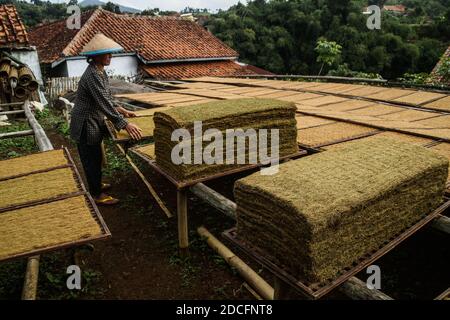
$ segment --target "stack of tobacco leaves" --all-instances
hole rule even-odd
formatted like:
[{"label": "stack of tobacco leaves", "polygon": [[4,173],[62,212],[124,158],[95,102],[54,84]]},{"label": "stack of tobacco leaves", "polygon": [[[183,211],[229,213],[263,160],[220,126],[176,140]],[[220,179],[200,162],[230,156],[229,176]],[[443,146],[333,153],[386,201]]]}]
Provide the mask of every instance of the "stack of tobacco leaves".
[{"label": "stack of tobacco leaves", "polygon": [[[155,113],[154,117],[155,127],[154,135],[156,160],[158,165],[177,180],[185,180],[199,178],[250,164],[262,163],[277,155],[272,153],[272,129],[278,129],[279,149],[279,157],[291,155],[298,152],[295,114],[296,108],[293,103],[269,99],[238,99],[234,100],[215,101],[203,104],[179,107],[169,110]],[[240,129],[247,133],[254,132],[257,136],[256,143],[249,143],[253,139],[245,138],[245,143],[238,143],[239,139],[227,136],[227,131]],[[220,160],[209,164],[201,159],[197,163],[193,153],[198,149],[205,154],[210,154]],[[190,138],[182,141],[171,141],[172,133],[177,129],[186,129],[189,133]],[[176,146],[181,147],[187,147],[186,152],[177,152],[184,160],[182,164],[173,163],[172,152]],[[201,130],[200,135],[194,133],[194,122],[198,123],[201,120]],[[208,129],[216,129],[216,135],[208,135]],[[222,149],[211,147],[211,144],[224,146]],[[266,135],[259,135],[265,132],[259,129],[266,129]],[[222,143],[217,143],[220,136]],[[241,156],[241,163],[237,158]],[[221,158],[224,163],[219,163]],[[267,145],[263,142],[267,139]],[[204,137],[200,136],[204,133]]]},{"label": "stack of tobacco leaves", "polygon": [[306,283],[324,283],[335,278],[361,258],[375,250],[437,208],[442,202],[448,170],[448,159],[420,146],[385,138],[373,137],[347,144],[343,147],[282,164],[279,173],[272,176],[266,176],[256,173],[236,182],[234,192],[237,204],[237,230],[239,238],[253,245],[274,258],[275,262]]}]

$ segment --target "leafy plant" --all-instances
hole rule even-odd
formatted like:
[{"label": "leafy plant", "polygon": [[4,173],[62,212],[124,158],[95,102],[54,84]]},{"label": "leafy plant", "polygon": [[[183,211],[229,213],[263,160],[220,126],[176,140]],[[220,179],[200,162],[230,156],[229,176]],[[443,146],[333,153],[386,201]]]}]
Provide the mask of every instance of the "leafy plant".
[{"label": "leafy plant", "polygon": [[322,63],[319,73],[321,75],[323,68],[325,64],[329,66],[333,65],[340,57],[342,48],[342,46],[333,41],[328,41],[324,39],[319,39],[316,46],[315,50],[318,55],[317,62]]}]

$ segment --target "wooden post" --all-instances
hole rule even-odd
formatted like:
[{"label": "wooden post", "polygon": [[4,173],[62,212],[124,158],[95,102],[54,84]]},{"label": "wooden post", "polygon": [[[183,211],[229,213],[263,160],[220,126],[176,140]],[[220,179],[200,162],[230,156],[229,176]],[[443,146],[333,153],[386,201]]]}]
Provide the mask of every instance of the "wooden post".
[{"label": "wooden post", "polygon": [[177,208],[178,226],[179,246],[182,251],[186,252],[188,248],[189,244],[188,235],[188,228],[187,205],[187,190],[177,190]]}]

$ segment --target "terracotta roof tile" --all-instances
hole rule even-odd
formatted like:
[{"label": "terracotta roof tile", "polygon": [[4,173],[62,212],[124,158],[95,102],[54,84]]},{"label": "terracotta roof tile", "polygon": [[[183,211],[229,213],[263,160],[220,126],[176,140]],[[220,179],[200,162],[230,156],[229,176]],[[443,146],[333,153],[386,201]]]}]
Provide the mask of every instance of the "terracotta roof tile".
[{"label": "terracotta roof tile", "polygon": [[[66,19],[35,27],[29,34],[30,43],[36,47],[39,55],[40,63],[51,63],[57,60],[62,56],[62,52],[66,47],[79,32],[81,30],[73,29],[68,29],[66,25]],[[81,22],[83,26],[95,11],[90,11],[82,14],[81,17]]]},{"label": "terracotta roof tile", "polygon": [[160,80],[176,80],[184,78],[194,78],[206,76],[218,76],[222,77],[227,76],[248,75],[267,74],[271,74],[263,69],[257,69],[261,72],[256,72],[248,68],[248,66],[242,66],[231,60],[225,60],[223,61],[208,61],[196,62],[174,63],[153,64],[145,66],[143,66],[144,71],[153,78]]},{"label": "terracotta roof tile", "polygon": [[[62,53],[66,56],[75,56],[79,54],[86,43],[90,41],[95,34],[101,32],[121,44],[128,53],[138,53],[140,57],[147,61],[191,59],[230,57],[238,57],[237,52],[232,49],[194,22],[172,17],[153,17],[116,14],[100,9],[96,9],[87,20],[82,22],[83,26],[79,32],[68,32],[65,26],[65,20],[34,29],[30,34],[31,43],[37,46],[43,62],[54,62],[57,58],[56,52]],[[51,40],[45,39],[50,32],[53,36]],[[58,44],[55,50],[54,43]],[[47,53],[50,49],[51,54]]]},{"label": "terracotta roof tile", "polygon": [[14,5],[0,5],[0,47],[23,47],[29,45],[26,29],[20,18]]}]

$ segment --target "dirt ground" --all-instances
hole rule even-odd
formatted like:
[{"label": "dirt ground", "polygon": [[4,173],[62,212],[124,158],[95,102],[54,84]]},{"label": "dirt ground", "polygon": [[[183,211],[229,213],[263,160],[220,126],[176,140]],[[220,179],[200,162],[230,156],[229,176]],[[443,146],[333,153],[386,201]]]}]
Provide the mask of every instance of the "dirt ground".
[{"label": "dirt ground", "polygon": [[[63,250],[56,253],[43,255],[41,259],[38,299],[255,299],[243,285],[243,280],[220,256],[216,255],[196,233],[196,227],[204,225],[263,276],[271,285],[273,279],[269,273],[243,255],[220,236],[223,231],[233,227],[234,222],[193,196],[189,195],[190,256],[183,258],[178,254],[177,243],[176,218],[168,219],[148,192],[145,186],[113,144],[108,143],[109,168],[105,172],[105,180],[113,184],[110,194],[123,200],[120,205],[113,207],[100,207],[100,211],[112,233],[111,239],[73,249]],[[448,236],[427,227],[378,261],[382,274],[382,291],[397,299],[433,299],[450,286],[450,251]],[[25,260],[0,265],[0,299],[19,299],[25,266]],[[136,159],[137,163],[156,189],[171,211],[175,214],[176,190],[161,177]],[[79,265],[83,272],[82,292],[71,292],[65,287],[66,267],[74,263]],[[82,173],[76,148],[60,131],[53,129],[47,132],[55,147],[67,146]],[[239,175],[214,181],[209,186],[232,199],[232,185]],[[347,299],[341,294],[336,292],[325,299]],[[364,272],[357,276],[364,281],[369,276]]]}]

